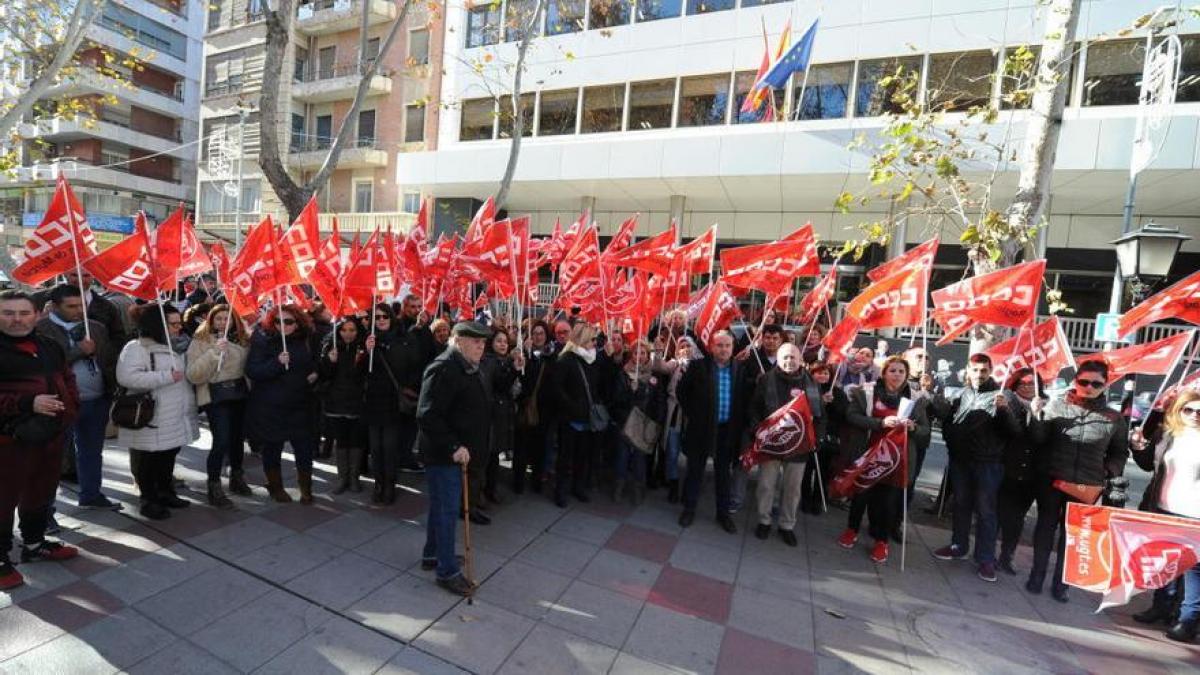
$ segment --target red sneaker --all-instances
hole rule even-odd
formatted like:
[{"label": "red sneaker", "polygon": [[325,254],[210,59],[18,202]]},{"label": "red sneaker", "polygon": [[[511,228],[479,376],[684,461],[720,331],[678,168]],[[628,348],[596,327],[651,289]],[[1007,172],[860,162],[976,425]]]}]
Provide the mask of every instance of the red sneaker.
[{"label": "red sneaker", "polygon": [[856,545],[858,534],[856,530],[850,529],[848,528],[838,537],[837,542],[840,546],[846,549],[851,549]]},{"label": "red sneaker", "polygon": [[889,550],[889,546],[887,542],[883,540],[877,540],[875,543],[870,555],[870,559],[877,564],[883,564],[888,560]]},{"label": "red sneaker", "polygon": [[0,591],[6,591],[20,586],[24,584],[24,578],[8,560],[0,562]]},{"label": "red sneaker", "polygon": [[62,561],[76,557],[79,552],[75,547],[48,540],[44,540],[33,548],[22,547],[21,556],[21,562],[50,561]]}]

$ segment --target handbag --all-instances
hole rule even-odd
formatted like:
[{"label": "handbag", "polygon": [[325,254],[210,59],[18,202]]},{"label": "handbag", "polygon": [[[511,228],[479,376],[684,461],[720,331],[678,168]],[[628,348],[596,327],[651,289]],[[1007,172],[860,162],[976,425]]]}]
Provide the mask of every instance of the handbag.
[{"label": "handbag", "polygon": [[[150,427],[155,414],[156,404],[152,391],[135,393],[122,386],[118,385],[110,411],[110,418],[114,425],[120,428],[136,430]],[[155,371],[154,353],[150,353],[151,371]]]},{"label": "handbag", "polygon": [[1070,482],[1056,478],[1052,483],[1052,487],[1075,499],[1084,504],[1093,505],[1098,501],[1103,491],[1103,486],[1090,485]]},{"label": "handbag", "polygon": [[403,415],[412,417],[416,415],[418,401],[406,393],[399,384],[385,356],[381,360],[387,375],[397,392],[398,404],[398,410]]},{"label": "handbag", "polygon": [[586,374],[581,363],[575,362],[583,380],[585,390],[589,408],[588,430],[594,432],[601,432],[606,430],[611,424],[611,418],[607,409],[603,403],[598,403],[594,402],[590,388],[590,384],[587,379]]},{"label": "handbag", "polygon": [[622,434],[626,441],[639,451],[645,454],[652,454],[657,444],[661,431],[661,424],[652,419],[639,408],[633,407],[622,428]]},{"label": "handbag", "polygon": [[239,377],[231,380],[227,380],[208,384],[210,399],[210,403],[219,403],[244,400],[248,397],[249,390],[244,378]]},{"label": "handbag", "polygon": [[547,366],[544,362],[537,376],[531,395],[521,405],[517,415],[517,425],[522,428],[532,428],[537,427],[540,423],[540,416],[538,402],[540,388]]}]

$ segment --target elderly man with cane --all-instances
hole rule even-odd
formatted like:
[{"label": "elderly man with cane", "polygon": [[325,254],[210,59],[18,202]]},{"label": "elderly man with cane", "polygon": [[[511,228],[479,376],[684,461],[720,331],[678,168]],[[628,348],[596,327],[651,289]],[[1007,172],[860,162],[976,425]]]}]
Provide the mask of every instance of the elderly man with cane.
[{"label": "elderly man with cane", "polygon": [[455,555],[456,521],[459,515],[463,490],[463,470],[473,453],[486,452],[488,445],[492,404],[478,368],[490,330],[477,322],[460,322],[454,326],[448,346],[429,366],[424,373],[417,409],[417,446],[425,462],[429,507],[426,542],[422,559],[422,570],[436,570],[437,584],[453,593],[469,597],[474,588],[473,581],[462,574],[459,558]]}]

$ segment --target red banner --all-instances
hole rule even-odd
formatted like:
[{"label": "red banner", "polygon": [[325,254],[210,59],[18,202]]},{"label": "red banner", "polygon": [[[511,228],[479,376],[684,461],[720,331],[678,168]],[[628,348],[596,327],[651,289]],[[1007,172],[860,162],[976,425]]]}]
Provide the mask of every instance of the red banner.
[{"label": "red banner", "polygon": [[861,326],[860,320],[847,316],[838,323],[826,336],[822,344],[827,351],[826,358],[829,364],[837,365],[850,358],[854,350],[853,345]]},{"label": "red banner", "polygon": [[493,196],[489,196],[483,203],[470,222],[466,235],[466,241],[468,244],[477,240],[495,221],[495,205]]},{"label": "red banner", "polygon": [[249,231],[241,249],[230,266],[230,278],[226,282],[226,287],[233,286],[246,301],[254,303],[262,296],[287,283],[286,276],[283,272],[283,263],[272,220],[268,215]]},{"label": "red banner", "polygon": [[868,280],[877,281],[902,271],[913,269],[931,269],[939,246],[939,239],[935,238],[913,248],[895,258],[885,262],[867,272]]},{"label": "red banner", "polygon": [[25,261],[13,270],[12,278],[25,284],[37,285],[55,276],[75,270],[77,265],[96,254],[95,239],[86,219],[85,213],[64,176],[59,175],[55,192],[41,222],[25,242]]},{"label": "red banner", "polygon": [[932,297],[935,307],[933,318],[944,328],[945,334],[936,344],[946,345],[978,323],[1017,327],[1023,326],[1036,316],[1047,261],[1043,259],[1020,264],[982,275],[972,277],[933,292]]},{"label": "red banner", "polygon": [[629,267],[660,275],[668,275],[673,256],[672,252],[677,236],[673,221],[671,226],[663,232],[633,244],[608,258],[606,263],[615,266]]},{"label": "red banner", "polygon": [[850,302],[844,316],[857,319],[860,329],[921,326],[924,322],[928,281],[928,270],[914,268],[896,273],[870,285]]},{"label": "red banner", "polygon": [[155,272],[161,289],[174,289],[178,279],[212,270],[212,264],[196,234],[192,220],[186,217],[181,203],[170,216],[156,228],[151,238],[154,252]]},{"label": "red banner", "polygon": [[701,344],[707,348],[711,338],[716,332],[729,326],[732,321],[741,314],[736,299],[721,280],[717,280],[709,292],[705,303],[696,320],[696,332]]},{"label": "red banner", "polygon": [[748,471],[755,465],[763,461],[788,459],[816,450],[815,428],[812,412],[806,394],[803,389],[791,391],[791,400],[763,420],[755,429],[751,446],[742,454],[741,461],[743,468]]},{"label": "red banner", "polygon": [[1091,360],[1100,360],[1105,362],[1109,367],[1108,384],[1113,383],[1132,373],[1151,375],[1166,375],[1173,369],[1191,342],[1194,331],[1185,331],[1175,335],[1149,343],[1113,350],[1078,356],[1075,360],[1076,364]]},{"label": "red banner", "polygon": [[1118,328],[1118,335],[1126,335],[1146,325],[1169,318],[1179,319],[1194,324],[1200,324],[1200,271],[1197,271],[1166,289],[1157,293],[1128,311],[1121,318]]},{"label": "red banner", "polygon": [[625,221],[619,226],[617,231],[611,239],[601,256],[601,263],[607,265],[612,265],[612,259],[618,255],[624,250],[629,247],[633,239],[638,217],[636,214]]},{"label": "red banner", "polygon": [[285,231],[280,242],[282,258],[284,262],[285,274],[291,283],[305,283],[317,265],[318,253],[321,243],[319,237],[318,206],[314,195],[296,219]]},{"label": "red banner", "polygon": [[585,281],[599,283],[599,251],[597,234],[595,228],[589,226],[576,240],[574,244],[565,256],[559,268],[559,286],[563,293],[570,294],[574,286]]},{"label": "red banner", "polygon": [[812,323],[826,307],[836,294],[837,276],[836,266],[829,273],[820,279],[809,293],[804,296],[799,305],[798,310],[799,317],[798,322],[801,326]]},{"label": "red banner", "polygon": [[907,429],[901,425],[882,433],[873,434],[871,444],[867,451],[831,481],[830,493],[834,498],[851,497],[882,482],[899,486],[906,484],[907,474]]},{"label": "red banner", "polygon": [[1052,317],[1030,330],[1021,330],[1017,336],[989,348],[985,354],[991,358],[993,365],[992,378],[1001,383],[1005,383],[1013,371],[1025,368],[1034,368],[1041,379],[1045,381],[1054,380],[1062,370],[1073,365],[1071,348],[1057,317]]},{"label": "red banner", "polygon": [[717,225],[713,224],[704,234],[688,243],[680,246],[676,252],[676,264],[682,266],[683,271],[688,275],[708,273],[712,267],[712,263],[716,244]]},{"label": "red banner", "polygon": [[144,214],[140,212],[136,216],[135,229],[133,234],[86,261],[84,266],[96,279],[101,285],[114,291],[149,301],[158,300],[158,291],[151,253],[151,244],[147,233]]},{"label": "red banner", "polygon": [[758,289],[770,294],[781,294],[786,291],[796,277],[818,275],[820,265],[812,229],[809,224],[787,239],[773,242],[727,249],[721,252],[721,277],[728,285],[746,289]]}]

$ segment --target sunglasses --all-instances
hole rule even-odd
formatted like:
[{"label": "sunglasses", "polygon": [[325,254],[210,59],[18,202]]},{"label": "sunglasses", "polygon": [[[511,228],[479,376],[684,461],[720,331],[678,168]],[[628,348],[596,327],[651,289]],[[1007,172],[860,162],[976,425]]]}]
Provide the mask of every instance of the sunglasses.
[{"label": "sunglasses", "polygon": [[1076,379],[1075,382],[1082,386],[1089,387],[1097,389],[1103,389],[1106,385],[1105,381],[1097,380],[1092,380]]},{"label": "sunglasses", "polygon": [[1200,407],[1185,407],[1180,410],[1181,414],[1184,414],[1194,416],[1200,416]]},{"label": "sunglasses", "polygon": [[283,324],[282,325],[290,326],[295,325],[296,322],[295,319],[287,318],[282,319],[276,319],[274,323],[277,325]]},{"label": "sunglasses", "polygon": [[1018,386],[1031,386],[1035,383],[1034,382],[1031,378],[1030,380],[1021,380],[1018,382]]}]

